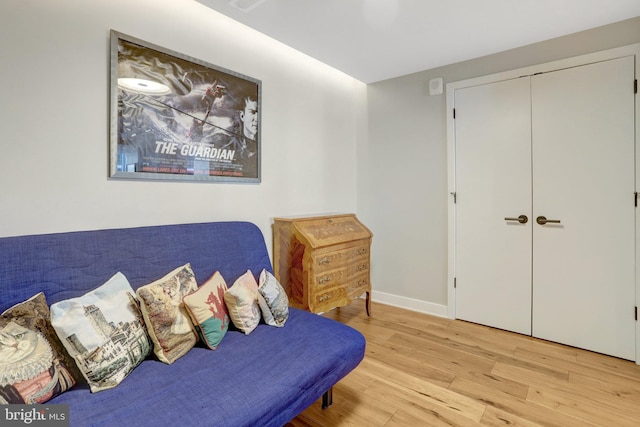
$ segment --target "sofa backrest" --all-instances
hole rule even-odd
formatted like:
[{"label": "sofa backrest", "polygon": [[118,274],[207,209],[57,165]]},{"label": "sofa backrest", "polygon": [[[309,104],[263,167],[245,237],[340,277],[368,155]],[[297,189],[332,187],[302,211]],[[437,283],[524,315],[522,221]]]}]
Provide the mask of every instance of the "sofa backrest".
[{"label": "sofa backrest", "polygon": [[123,272],[134,289],[158,279],[180,266],[190,262],[199,285],[205,281],[218,269],[229,286],[249,268],[257,279],[263,268],[273,272],[262,232],[258,227],[249,222],[214,222],[209,223],[156,226],[0,238],[0,312],[43,291],[49,304],[79,296],[103,284],[117,272]]}]

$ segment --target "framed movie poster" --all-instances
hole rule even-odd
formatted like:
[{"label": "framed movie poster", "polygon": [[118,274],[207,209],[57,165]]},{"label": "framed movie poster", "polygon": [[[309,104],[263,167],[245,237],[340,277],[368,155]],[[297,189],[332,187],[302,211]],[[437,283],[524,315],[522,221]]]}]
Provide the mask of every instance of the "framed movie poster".
[{"label": "framed movie poster", "polygon": [[261,180],[261,151],[260,128],[261,85],[260,81],[148,43],[111,30],[110,176],[114,178],[135,179],[241,182],[256,183]]}]

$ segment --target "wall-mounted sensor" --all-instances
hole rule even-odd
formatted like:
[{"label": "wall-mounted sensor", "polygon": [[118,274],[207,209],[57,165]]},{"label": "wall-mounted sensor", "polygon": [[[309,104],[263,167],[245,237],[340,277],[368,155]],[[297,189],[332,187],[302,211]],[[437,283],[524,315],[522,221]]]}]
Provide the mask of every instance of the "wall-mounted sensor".
[{"label": "wall-mounted sensor", "polygon": [[429,80],[428,85],[428,94],[431,96],[435,95],[439,95],[443,93],[443,78],[434,78]]}]

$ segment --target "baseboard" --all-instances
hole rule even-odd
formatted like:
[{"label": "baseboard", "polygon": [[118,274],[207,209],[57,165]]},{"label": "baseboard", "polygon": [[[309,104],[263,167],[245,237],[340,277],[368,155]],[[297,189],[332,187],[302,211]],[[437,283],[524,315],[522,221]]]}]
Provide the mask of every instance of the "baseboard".
[{"label": "baseboard", "polygon": [[372,301],[410,310],[440,317],[448,317],[448,307],[445,305],[437,304],[415,299],[382,292],[373,290],[372,295]]}]

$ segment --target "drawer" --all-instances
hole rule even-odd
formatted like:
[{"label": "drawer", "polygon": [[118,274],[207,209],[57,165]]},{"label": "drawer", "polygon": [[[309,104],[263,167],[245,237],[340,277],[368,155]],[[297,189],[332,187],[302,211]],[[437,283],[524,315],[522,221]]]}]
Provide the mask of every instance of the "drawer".
[{"label": "drawer", "polygon": [[358,262],[349,264],[332,270],[315,271],[311,279],[312,285],[320,288],[338,285],[344,285],[346,282],[359,275],[368,275],[369,269],[369,259],[365,259]]},{"label": "drawer", "polygon": [[335,303],[339,302],[341,300],[350,300],[361,295],[361,294],[370,289],[369,281],[367,276],[362,276],[351,279],[349,282],[337,287],[321,290],[315,289],[311,298],[315,306],[316,305],[321,305]]},{"label": "drawer", "polygon": [[312,264],[315,271],[329,270],[337,266],[355,262],[358,260],[369,260],[369,241],[365,241],[357,245],[338,250],[316,253],[312,255]]}]

